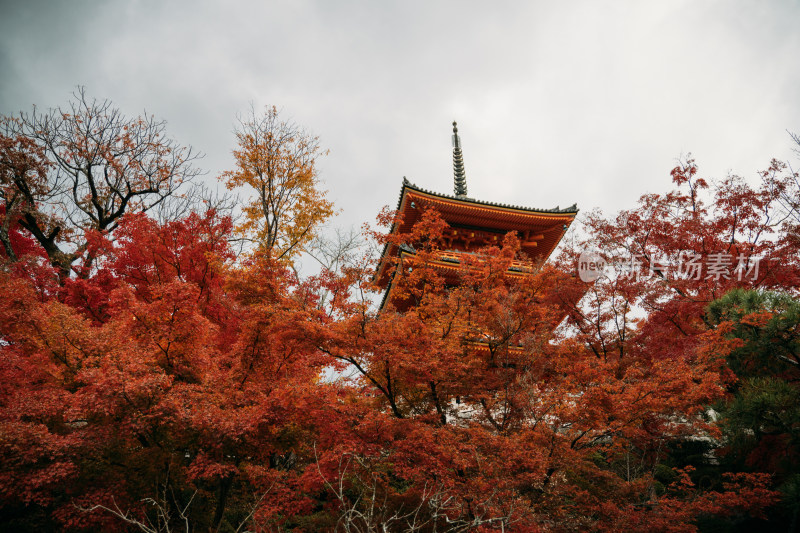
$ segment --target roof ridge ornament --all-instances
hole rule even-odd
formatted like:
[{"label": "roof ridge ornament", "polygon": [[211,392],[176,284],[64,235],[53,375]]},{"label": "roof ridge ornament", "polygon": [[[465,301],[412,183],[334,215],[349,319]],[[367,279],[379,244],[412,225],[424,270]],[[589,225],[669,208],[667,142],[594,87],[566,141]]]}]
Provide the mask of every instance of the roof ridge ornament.
[{"label": "roof ridge ornament", "polygon": [[453,134],[452,138],[453,150],[454,189],[455,197],[467,197],[467,188],[464,164],[462,155],[460,139],[458,135],[457,125],[456,121],[453,121]]}]

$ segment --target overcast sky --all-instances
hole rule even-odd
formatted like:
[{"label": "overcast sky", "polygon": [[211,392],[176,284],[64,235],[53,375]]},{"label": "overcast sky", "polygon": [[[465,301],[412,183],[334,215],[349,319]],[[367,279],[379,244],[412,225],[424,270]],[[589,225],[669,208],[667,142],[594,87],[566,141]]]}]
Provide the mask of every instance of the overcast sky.
[{"label": "overcast sky", "polygon": [[723,177],[729,170],[751,178],[774,157],[791,159],[791,144],[786,129],[800,133],[800,1],[555,2],[275,1],[1,1],[0,13],[0,114],[65,105],[76,85],[84,85],[91,96],[110,99],[130,116],[145,111],[167,121],[170,136],[207,154],[201,163],[211,179],[231,166],[237,112],[270,104],[316,135],[331,154],[321,162],[321,176],[342,213],[336,224],[350,226],[372,221],[382,206],[396,203],[403,175],[424,188],[452,194],[451,121],[459,121],[470,197],[543,208],[576,204],[584,211],[598,206],[608,213],[633,206],[641,194],[668,190],[670,170],[680,155],[692,152],[706,177]]}]

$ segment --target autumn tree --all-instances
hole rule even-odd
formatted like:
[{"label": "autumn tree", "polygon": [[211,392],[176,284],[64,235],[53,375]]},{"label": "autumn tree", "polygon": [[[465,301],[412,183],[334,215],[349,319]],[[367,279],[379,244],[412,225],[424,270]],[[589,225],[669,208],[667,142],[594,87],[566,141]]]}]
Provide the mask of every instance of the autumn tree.
[{"label": "autumn tree", "polygon": [[[384,504],[381,516],[395,519],[415,510],[432,486],[461,507],[449,509],[448,521],[492,518],[505,527],[538,529],[655,530],[693,531],[710,518],[758,527],[765,507],[777,500],[767,473],[715,470],[713,486],[700,486],[714,453],[719,453],[725,441],[707,408],[724,398],[737,379],[727,364],[733,340],[718,337],[706,305],[736,287],[792,290],[798,286],[798,248],[791,211],[797,176],[785,164],[773,161],[756,188],[734,175],[709,185],[690,158],[672,171],[675,191],[644,196],[637,207],[608,218],[595,211],[586,218],[586,238],[574,241],[551,267],[530,264],[524,284],[507,270],[516,253],[513,239],[465,260],[460,283],[446,282],[430,264],[441,255],[443,221],[431,212],[407,235],[386,235],[383,241],[415,250],[417,261],[395,265],[392,294],[403,312],[393,312],[391,301],[376,315],[362,305],[342,309],[343,319],[320,342],[320,349],[358,372],[357,383],[373,397],[377,410],[387,416],[379,429],[373,418],[356,427],[359,475],[336,477],[337,453],[328,456],[324,472],[332,487],[351,486],[352,494],[377,493]],[[580,251],[599,250],[610,266],[604,278],[586,285],[574,275]],[[350,500],[345,508],[361,517],[373,511],[374,498]],[[694,445],[701,452],[693,458],[678,452]],[[380,517],[370,527],[381,528]]]},{"label": "autumn tree", "polygon": [[654,357],[689,355],[709,326],[705,311],[708,304],[735,288],[789,289],[800,285],[800,271],[797,267],[800,251],[800,242],[793,237],[792,222],[788,216],[782,197],[796,178],[783,163],[773,161],[758,186],[752,186],[740,176],[730,175],[713,184],[701,177],[694,161],[690,159],[671,170],[675,189],[669,193],[644,195],[637,207],[608,218],[596,210],[585,218],[586,237],[573,242],[561,258],[565,266],[577,264],[579,253],[584,250],[598,250],[609,265],[605,276],[589,287],[586,302],[594,305],[573,308],[571,318],[579,336],[600,358],[623,357],[643,349],[642,339],[647,339]]},{"label": "autumn tree", "polygon": [[[412,268],[396,264],[397,293],[416,304],[401,314],[390,307],[377,314],[359,294],[373,283],[368,270],[352,267],[302,280],[265,249],[237,259],[230,249],[231,220],[210,212],[161,223],[141,213],[122,216],[113,238],[91,233],[87,249],[97,265],[86,277],[69,279],[60,288],[30,272],[10,270],[0,275],[1,288],[10,297],[0,300],[2,462],[0,504],[7,526],[22,530],[122,528],[138,524],[179,528],[319,531],[354,530],[478,531],[498,528],[517,531],[589,529],[610,531],[656,529],[690,531],[697,516],[758,512],[776,498],[758,473],[737,473],[711,489],[696,486],[685,466],[665,464],[668,443],[717,431],[704,414],[705,406],[724,394],[728,376],[722,351],[725,339],[697,344],[697,350],[656,358],[643,348],[620,357],[600,358],[590,344],[556,325],[571,312],[585,285],[557,265],[525,264],[523,276],[507,267],[518,259],[519,241],[513,236],[466,259],[456,285],[441,278],[424,260],[441,252],[442,220],[430,211],[408,235],[390,236],[414,246],[421,261]],[[333,382],[319,378],[327,368],[357,370],[359,378]]]},{"label": "autumn tree", "polygon": [[[315,179],[316,140],[279,121],[275,109],[241,124],[236,170],[225,174],[226,184],[256,189],[241,228],[212,208],[163,221],[150,215],[170,196],[124,193],[125,171],[140,164],[75,167],[88,192],[62,200],[72,177],[49,145],[34,135],[8,134],[0,145],[5,213],[4,254],[12,263],[0,275],[0,417],[0,514],[3,528],[19,531],[73,530],[346,531],[694,531],[709,520],[758,526],[765,510],[779,499],[774,479],[762,468],[718,468],[710,478],[711,457],[721,461],[726,437],[779,431],[781,438],[762,442],[747,452],[794,440],[794,386],[768,389],[736,375],[754,366],[789,382],[797,353],[794,300],[730,296],[716,307],[708,305],[738,287],[789,293],[798,286],[798,247],[783,203],[793,189],[787,168],[774,163],[758,188],[732,176],[711,188],[690,160],[673,170],[674,191],[643,197],[639,205],[614,217],[590,214],[585,235],[549,264],[527,262],[513,233],[497,245],[466,255],[447,279],[431,264],[443,254],[446,224],[435,211],[426,211],[408,234],[374,233],[376,248],[389,244],[416,251],[415,259],[392,264],[393,296],[379,312],[370,303],[377,289],[373,266],[357,260],[349,235],[321,253],[322,273],[301,280],[290,263],[332,211]],[[580,250],[599,249],[613,269],[594,283],[586,284],[574,273]],[[29,227],[28,213],[67,259],[52,254]],[[235,255],[230,243],[237,232],[256,244],[247,255]],[[781,425],[757,412],[767,391]],[[700,458],[677,453],[697,441],[707,443]],[[728,404],[718,424],[707,407]],[[103,180],[95,198],[86,174]],[[107,152],[86,140],[100,162]],[[389,227],[397,220],[388,211],[380,220]]]},{"label": "autumn tree", "polygon": [[[369,527],[378,530],[401,518],[431,528],[465,531],[491,527],[521,531],[589,529],[609,531],[667,529],[694,531],[697,517],[741,512],[756,515],[776,498],[767,488],[766,475],[734,476],[711,490],[699,490],[683,465],[667,466],[665,456],[670,443],[695,438],[710,438],[718,431],[705,414],[706,406],[724,395],[728,374],[724,360],[713,346],[698,342],[692,350],[656,357],[647,349],[603,352],[558,323],[572,312],[587,286],[574,277],[574,262],[567,270],[529,263],[521,270],[509,270],[513,260],[519,269],[519,241],[510,235],[501,247],[489,248],[463,259],[459,282],[446,281],[431,263],[442,253],[444,222],[435,212],[427,212],[409,234],[389,234],[383,239],[416,250],[414,262],[395,264],[391,301],[378,314],[357,303],[340,305],[342,319],[319,333],[319,349],[357,371],[356,390],[363,390],[376,412],[363,416],[332,450],[320,450],[320,471],[347,516],[373,517]],[[342,457],[347,457],[348,472],[343,472]]]},{"label": "autumn tree", "polygon": [[781,493],[781,504],[770,513],[770,530],[785,531],[795,529],[800,512],[800,475],[797,470],[800,465],[800,333],[800,302],[789,293],[737,289],[714,301],[708,306],[708,317],[714,327],[714,333],[720,343],[729,342],[727,360],[737,379],[729,387],[730,394],[714,406],[723,431],[722,446],[717,455],[724,470],[772,473],[772,483]]},{"label": "autumn tree", "polygon": [[62,278],[69,276],[75,263],[81,258],[83,268],[91,266],[92,257],[87,255],[87,234],[93,231],[104,233],[113,232],[124,214],[130,212],[149,212],[174,198],[179,187],[198,173],[190,164],[196,157],[190,148],[184,148],[165,135],[165,123],[151,116],[127,117],[109,101],[90,98],[80,87],[68,105],[43,112],[37,110],[14,117],[3,117],[0,121],[0,151],[1,193],[5,211],[0,234],[6,257],[14,261],[18,255],[6,237],[11,227],[18,227],[37,241]]},{"label": "autumn tree", "polygon": [[[736,386],[741,365],[753,365],[758,356],[774,365],[780,362],[755,350],[743,359],[731,344],[734,340],[718,336],[719,307],[707,306],[735,289],[793,291],[798,285],[800,270],[794,219],[786,196],[796,188],[796,176],[786,164],[774,160],[755,186],[734,174],[715,182],[702,178],[694,161],[689,159],[672,170],[674,190],[666,194],[644,195],[637,207],[608,218],[595,211],[586,218],[587,237],[562,256],[565,265],[577,264],[580,250],[598,250],[607,261],[606,275],[590,285],[583,303],[570,309],[570,323],[577,336],[600,360],[617,362],[623,368],[639,358],[669,361],[691,361],[710,350],[726,360],[719,402]],[[714,480],[718,488],[725,484],[715,458],[727,444],[714,429],[702,438],[689,436],[665,444],[658,480],[661,485],[673,479],[662,466],[674,470],[682,465],[694,468],[690,477],[696,482]],[[765,526],[749,517],[744,529]],[[724,527],[746,518],[741,516]]]},{"label": "autumn tree", "polygon": [[0,194],[3,200],[2,223],[0,227],[0,241],[6,258],[15,263],[23,253],[19,244],[12,242],[20,231],[20,221],[26,216],[35,221],[37,208],[34,199],[48,198],[47,174],[50,164],[45,155],[44,150],[31,139],[25,137],[2,134],[0,138]]},{"label": "autumn tree", "polygon": [[243,207],[244,221],[237,229],[242,236],[277,259],[288,259],[300,252],[315,236],[320,225],[334,213],[333,204],[325,198],[325,191],[321,189],[316,164],[319,157],[324,154],[319,145],[318,138],[307,133],[295,124],[282,120],[276,107],[267,108],[261,116],[253,108],[246,118],[241,119],[236,134],[239,146],[233,153],[236,161],[236,169],[224,173],[221,178],[229,189],[243,187],[254,197]]},{"label": "autumn tree", "polygon": [[302,325],[314,321],[318,311],[311,291],[291,290],[296,279],[285,268],[264,257],[253,257],[235,266],[229,244],[232,228],[230,220],[211,212],[161,224],[141,213],[122,216],[113,241],[101,235],[90,240],[87,251],[95,256],[98,266],[87,278],[68,280],[63,287],[43,287],[27,273],[0,272],[1,289],[9,296],[0,302],[0,373],[3,383],[0,404],[2,471],[0,475],[0,511],[6,526],[18,530],[74,529],[89,528],[110,530],[123,525],[119,518],[176,530],[187,522],[201,530],[235,529],[259,511],[258,520],[271,524],[275,515],[307,512],[297,475],[312,453],[316,421],[330,418],[299,406],[331,404],[325,387],[316,383],[324,361],[305,337]]}]

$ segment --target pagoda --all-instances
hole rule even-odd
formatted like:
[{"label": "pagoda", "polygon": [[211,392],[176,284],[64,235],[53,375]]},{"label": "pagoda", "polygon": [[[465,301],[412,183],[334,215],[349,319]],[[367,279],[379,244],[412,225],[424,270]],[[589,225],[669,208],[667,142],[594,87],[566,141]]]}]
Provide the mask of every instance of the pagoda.
[{"label": "pagoda", "polygon": [[[520,240],[522,260],[512,264],[510,269],[513,274],[524,276],[530,261],[543,262],[550,256],[577,215],[576,204],[564,209],[558,208],[544,209],[502,204],[470,198],[468,194],[463,156],[456,122],[453,122],[453,149],[454,195],[439,194],[416,186],[404,177],[397,208],[400,222],[392,226],[392,233],[408,233],[420,218],[424,209],[436,209],[448,226],[444,235],[445,248],[434,265],[448,279],[455,281],[463,255],[473,253],[483,247],[501,244],[505,235],[510,232],[516,232]],[[391,298],[392,286],[391,258],[398,257],[404,262],[413,262],[416,252],[413,247],[390,244],[385,247],[374,278],[385,291],[381,305],[382,309]]]}]

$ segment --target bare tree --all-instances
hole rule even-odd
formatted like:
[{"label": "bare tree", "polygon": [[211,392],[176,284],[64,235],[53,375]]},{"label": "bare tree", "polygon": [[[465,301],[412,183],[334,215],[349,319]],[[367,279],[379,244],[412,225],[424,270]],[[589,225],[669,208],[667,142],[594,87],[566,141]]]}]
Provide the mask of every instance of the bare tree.
[{"label": "bare tree", "polygon": [[[167,481],[157,487],[155,498],[145,498],[141,500],[143,507],[141,512],[137,513],[129,509],[121,509],[114,499],[111,506],[97,504],[86,507],[78,507],[82,512],[89,513],[97,511],[107,512],[130,525],[145,533],[171,533],[179,531],[190,533],[196,529],[190,518],[190,509],[198,490],[194,491],[185,504],[180,501]],[[244,531],[253,518],[267,494],[272,490],[274,484],[264,492],[259,495],[255,495],[246,515],[239,522],[234,532],[238,533]]]},{"label": "bare tree", "polygon": [[367,459],[356,454],[346,453],[339,458],[336,479],[329,480],[323,473],[317,456],[316,461],[317,472],[323,481],[323,485],[334,497],[339,504],[339,515],[335,530],[347,533],[386,533],[392,531],[416,532],[429,531],[433,533],[466,533],[470,531],[493,529],[504,532],[512,524],[513,504],[506,516],[492,516],[488,511],[497,494],[487,494],[483,502],[473,502],[468,512],[464,501],[448,492],[441,483],[425,483],[414,506],[397,506],[389,502],[385,483],[377,473],[373,472]]},{"label": "bare tree", "polygon": [[35,221],[44,235],[55,231],[51,220],[37,212],[36,200],[46,202],[52,199],[47,181],[47,175],[50,165],[42,148],[29,138],[8,134],[8,124],[3,122],[4,131],[0,131],[0,197],[3,201],[2,224],[0,224],[0,239],[7,258],[14,262],[18,259],[17,254],[12,245],[10,235],[13,223],[21,219]]},{"label": "bare tree", "polygon": [[[0,137],[8,148],[3,155],[9,155],[12,148],[17,152],[14,158],[3,157],[3,198],[8,216],[19,212],[18,224],[38,241],[47,254],[51,263],[61,271],[62,277],[70,274],[73,265],[86,251],[86,231],[113,232],[123,214],[131,212],[146,212],[161,207],[176,196],[180,186],[199,174],[191,164],[198,156],[165,135],[166,123],[147,115],[129,118],[107,100],[90,99],[83,88],[79,88],[66,108],[55,108],[43,113],[35,109],[30,113],[21,113],[17,118],[3,117],[0,121]],[[45,174],[33,176],[30,170],[13,169],[14,163],[23,160],[20,151],[27,151],[29,160],[43,157]],[[92,257],[84,257],[84,265],[91,265]]]},{"label": "bare tree", "polygon": [[346,230],[337,227],[333,229],[332,234],[315,236],[306,248],[306,253],[318,263],[321,268],[333,272],[337,272],[343,267],[353,266],[357,258],[358,253],[368,244],[364,234],[353,228]]},{"label": "bare tree", "polygon": [[[797,227],[800,227],[800,174],[787,164],[786,187],[781,195],[780,200],[782,205],[788,212],[793,224],[795,225],[795,233],[797,233]],[[800,155],[800,135],[790,132],[789,133],[796,146],[793,150],[796,154]]]}]

